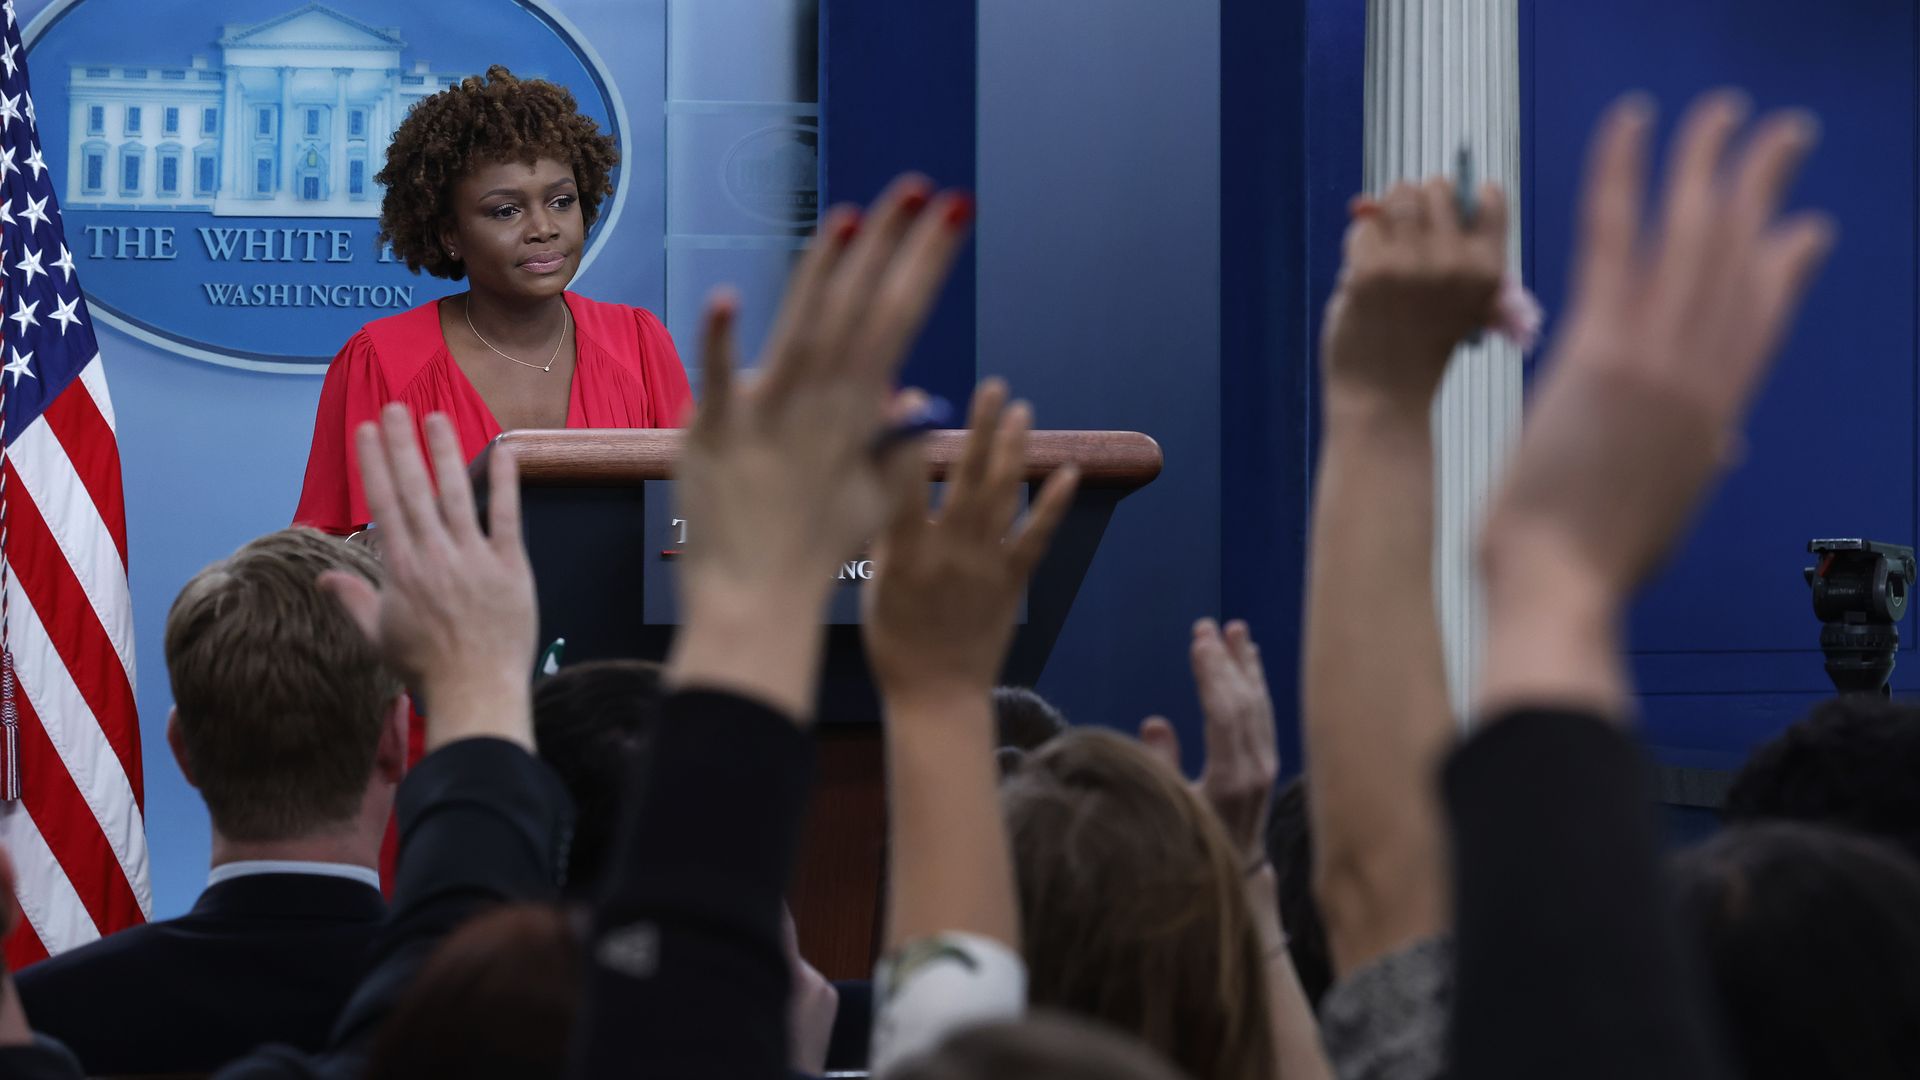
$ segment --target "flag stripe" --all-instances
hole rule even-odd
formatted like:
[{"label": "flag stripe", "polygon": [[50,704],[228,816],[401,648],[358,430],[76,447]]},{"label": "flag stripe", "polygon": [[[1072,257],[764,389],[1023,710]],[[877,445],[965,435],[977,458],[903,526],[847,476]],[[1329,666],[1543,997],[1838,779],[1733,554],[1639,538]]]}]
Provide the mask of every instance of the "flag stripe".
[{"label": "flag stripe", "polygon": [[[33,783],[23,786],[22,803],[55,855],[73,889],[78,893],[95,928],[124,926],[143,917],[143,906],[129,884],[119,853],[115,852],[94,810],[63,765],[63,761],[39,715],[30,691],[16,699],[19,713],[19,750],[23,774],[33,776]],[[55,951],[68,946],[49,943]]]},{"label": "flag stripe", "polygon": [[126,529],[121,464],[113,433],[89,394],[75,392],[61,395],[46,411],[44,419],[75,471],[113,544],[121,572],[115,580],[124,581],[127,560]]},{"label": "flag stripe", "polygon": [[27,750],[24,704],[30,704],[37,716],[61,718],[67,722],[45,727],[40,733],[84,800],[93,823],[111,847],[121,873],[143,912],[151,907],[144,828],[135,786],[124,770],[119,755],[54,646],[32,598],[17,574],[9,576],[8,589],[12,647],[20,693],[15,702],[22,705],[22,762],[33,761]]},{"label": "flag stripe", "polygon": [[[78,716],[75,721],[103,731],[106,741],[112,745],[130,785],[140,774],[134,700],[128,674],[100,621],[87,616],[96,609],[52,535],[32,498],[25,497],[18,470],[11,467],[22,459],[17,451],[9,455],[7,503],[11,578],[22,588],[34,611],[55,613],[55,620],[42,623],[60,664],[69,672],[90,717]],[[31,692],[39,689],[27,683],[28,676],[22,671],[21,682]],[[21,646],[15,645],[16,666],[22,663]],[[9,589],[11,600],[17,604],[22,595]],[[15,610],[12,617],[18,621],[25,613]],[[66,715],[56,714],[57,721],[66,722]]]},{"label": "flag stripe", "polygon": [[100,413],[107,423],[109,430],[117,434],[117,421],[107,383],[103,365],[97,352],[83,367],[80,376],[80,381],[86,388]]},{"label": "flag stripe", "polygon": [[81,596],[89,604],[119,659],[126,682],[132,684],[136,673],[129,588],[125,567],[106,521],[89,496],[63,446],[45,423],[37,422],[16,437],[7,457],[41,521],[58,547],[78,585],[84,583]]},{"label": "flag stripe", "polygon": [[18,891],[24,915],[48,953],[56,953],[97,940],[101,936],[84,900],[66,874],[49,843],[25,807],[16,803],[0,816],[0,841],[4,841],[22,887]]},{"label": "flag stripe", "polygon": [[23,918],[4,942],[4,955],[9,969],[16,970],[48,957],[48,952],[29,920]]}]

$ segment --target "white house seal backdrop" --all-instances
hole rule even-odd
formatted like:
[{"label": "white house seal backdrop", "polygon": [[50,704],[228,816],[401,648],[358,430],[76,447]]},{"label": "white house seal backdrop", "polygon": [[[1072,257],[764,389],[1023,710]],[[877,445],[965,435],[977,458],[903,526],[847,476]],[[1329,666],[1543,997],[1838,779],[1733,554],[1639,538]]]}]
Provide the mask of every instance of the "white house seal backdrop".
[{"label": "white house seal backdrop", "polygon": [[[150,344],[197,359],[264,370],[317,371],[362,323],[445,294],[448,284],[409,273],[375,240],[382,187],[375,181],[393,132],[414,103],[496,63],[570,86],[584,112],[626,139],[625,116],[602,64],[560,16],[535,0],[482,0],[398,5],[365,1],[229,0],[181,5],[157,21],[150,0],[73,0],[49,7],[29,28],[28,46],[46,167],[53,171],[67,217],[70,250],[97,318]],[[625,202],[615,199],[596,232],[595,246],[610,233]]]}]

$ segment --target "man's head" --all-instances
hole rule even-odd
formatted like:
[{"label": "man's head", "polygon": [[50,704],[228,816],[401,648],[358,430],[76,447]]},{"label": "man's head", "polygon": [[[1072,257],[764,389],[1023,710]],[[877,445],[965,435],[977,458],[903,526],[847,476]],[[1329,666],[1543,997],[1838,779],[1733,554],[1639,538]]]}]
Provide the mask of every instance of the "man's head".
[{"label": "man's head", "polygon": [[294,528],[263,536],[197,574],[178,595],[167,617],[164,648],[176,707],[167,733],[177,761],[206,802],[215,829],[227,840],[250,842],[282,841],[344,827],[357,820],[378,764],[388,784],[397,783],[404,748],[405,701],[400,683],[340,604],[315,583],[321,572],[341,569],[380,583],[381,567],[368,550],[308,529]]},{"label": "man's head", "polygon": [[661,670],[658,664],[632,660],[584,662],[566,667],[536,685],[533,702],[535,738],[540,757],[558,774],[576,804],[575,831],[568,857],[567,892],[575,896],[587,896],[597,887],[611,853],[621,798],[637,756],[646,752],[662,699]]},{"label": "man's head", "polygon": [[1693,933],[1719,997],[1719,1012],[1741,1075],[1750,1080],[1793,1080],[1816,1075],[1866,1080],[1920,1076],[1920,954],[1920,866],[1885,842],[1809,824],[1772,822],[1729,826],[1701,845],[1678,854],[1673,863],[1674,892],[1685,927]]},{"label": "man's head", "polygon": [[1003,748],[1010,747],[1025,753],[1033,752],[1049,741],[1067,731],[1069,727],[1064,716],[1055,705],[1030,688],[1018,686],[1001,686],[994,689],[992,699],[995,713],[998,745]]},{"label": "man's head", "polygon": [[1806,717],[1755,751],[1734,779],[1723,814],[1730,823],[1781,820],[1817,823],[1877,836],[1920,858],[1920,785],[1913,781],[1920,772],[1920,706],[1867,695],[1845,695],[1823,703]]}]

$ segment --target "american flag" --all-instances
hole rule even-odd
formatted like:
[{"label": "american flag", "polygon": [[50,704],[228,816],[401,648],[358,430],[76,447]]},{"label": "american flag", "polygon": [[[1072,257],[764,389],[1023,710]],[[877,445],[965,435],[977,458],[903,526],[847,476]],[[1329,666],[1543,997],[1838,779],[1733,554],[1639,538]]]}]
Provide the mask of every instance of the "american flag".
[{"label": "american flag", "polygon": [[134,654],[121,471],[112,403],[38,134],[21,36],[12,0],[6,0],[0,59],[0,359],[0,692],[0,839],[14,863],[25,922],[4,951],[14,967],[144,921],[151,912],[138,723],[134,695]]}]

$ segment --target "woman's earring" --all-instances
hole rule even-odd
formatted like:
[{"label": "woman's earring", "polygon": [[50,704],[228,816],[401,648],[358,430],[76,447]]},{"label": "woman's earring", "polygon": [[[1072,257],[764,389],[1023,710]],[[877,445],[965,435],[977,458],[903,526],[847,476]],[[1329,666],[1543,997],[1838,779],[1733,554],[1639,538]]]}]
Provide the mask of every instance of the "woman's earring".
[{"label": "woman's earring", "polygon": [[448,258],[457,260],[458,258],[457,252],[453,248],[448,248],[447,251]]}]

